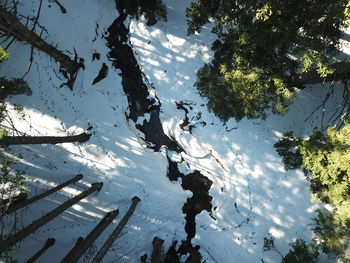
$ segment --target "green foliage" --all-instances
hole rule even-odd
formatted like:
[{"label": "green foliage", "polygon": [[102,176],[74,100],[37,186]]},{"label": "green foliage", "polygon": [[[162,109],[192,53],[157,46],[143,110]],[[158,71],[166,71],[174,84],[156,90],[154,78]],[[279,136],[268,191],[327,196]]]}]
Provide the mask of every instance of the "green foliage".
[{"label": "green foliage", "polygon": [[339,52],[341,29],[345,27],[350,14],[347,0],[333,0],[281,1],[229,0],[225,1],[215,0],[197,0],[187,8],[188,24],[188,32],[193,33],[200,30],[203,25],[212,21],[212,30],[219,38],[213,43],[214,59],[198,71],[196,85],[201,95],[207,97],[209,101],[209,108],[225,121],[232,116],[238,120],[246,116],[250,118],[264,118],[269,110],[278,114],[284,114],[294,97],[294,89],[289,85],[296,74],[314,69],[323,77],[333,72],[331,65],[334,55]]},{"label": "green foliage", "polygon": [[350,139],[350,124],[347,124],[339,130],[332,128],[328,129],[328,134],[324,135],[320,132],[316,132],[307,140],[301,142],[300,150],[303,160],[303,167],[309,171],[310,171],[313,184],[312,189],[319,199],[336,207],[335,214],[341,224],[345,225],[350,223]]},{"label": "green foliage", "polygon": [[296,169],[301,167],[302,163],[302,156],[300,152],[299,145],[300,147],[301,140],[293,136],[293,132],[288,132],[284,134],[282,139],[275,143],[274,146],[278,154],[282,157],[282,161],[286,170],[291,170]]},{"label": "green foliage", "polygon": [[316,235],[316,239],[323,251],[323,252],[338,255],[342,255],[343,261],[350,260],[350,254],[345,254],[347,247],[350,242],[350,224],[345,225],[331,212],[323,209],[318,211],[318,215],[315,219],[316,227],[314,228],[314,232]]},{"label": "green foliage", "polygon": [[[14,156],[10,153],[10,149],[6,148],[0,148],[0,198],[1,200],[12,197],[22,191],[27,190],[22,172],[18,170],[13,169],[12,167],[17,161],[20,156]],[[30,95],[31,91],[27,83],[22,79],[17,79],[7,80],[6,78],[0,77],[0,123],[4,121],[7,116],[7,110],[5,100],[6,97],[12,95],[24,94]],[[0,47],[0,62],[1,62],[9,57],[8,53]],[[8,131],[6,128],[0,127],[0,139],[7,135]],[[17,104],[14,107],[17,112],[23,116],[23,107]],[[0,204],[0,212],[4,209]]]},{"label": "green foliage", "polygon": [[350,141],[350,124],[346,123],[341,129],[337,130],[329,127],[327,135],[315,130],[308,140],[303,140],[293,137],[292,133],[287,133],[282,140],[275,144],[276,151],[282,156],[286,169],[291,169],[298,168],[301,164],[311,184],[311,190],[316,198],[333,206],[334,210],[330,212],[326,210],[320,210],[316,219],[316,227],[314,231],[324,252],[340,255],[350,261],[350,255],[345,255],[346,245],[350,243]]},{"label": "green foliage", "polygon": [[147,21],[147,25],[149,26],[153,25],[157,23],[157,21],[167,21],[167,15],[166,8],[162,2],[162,0],[130,0],[126,1],[118,1],[121,2],[120,7],[128,14],[137,19],[138,19],[142,16],[144,16]]},{"label": "green foliage", "polygon": [[276,247],[274,243],[274,239],[270,234],[268,237],[264,237],[264,240],[263,251],[274,251],[278,253],[281,257],[282,258],[282,262],[280,263],[316,263],[319,255],[317,245],[313,243],[309,244],[306,244],[305,240],[298,239],[294,242],[290,244],[292,248],[286,256],[283,256],[280,252]]},{"label": "green foliage", "polygon": [[305,240],[297,239],[296,241],[290,244],[292,246],[292,250],[290,250],[288,254],[282,259],[282,263],[314,263],[318,262],[318,257],[319,255],[317,247],[315,244],[306,244]]},{"label": "green foliage", "polygon": [[16,78],[9,80],[5,78],[1,77],[0,78],[0,100],[4,100],[7,96],[24,94],[28,95],[28,96],[32,94],[32,92],[28,85],[26,81],[22,79]]},{"label": "green foliage", "polygon": [[11,166],[15,164],[17,161],[15,158],[6,156],[3,151],[0,155],[0,174],[1,172],[0,181],[0,185],[2,186],[0,190],[0,196],[2,199],[10,193],[13,193],[19,190],[21,191],[23,190],[27,190],[27,188],[24,182],[23,173],[22,171],[12,169]]},{"label": "green foliage", "polygon": [[8,59],[9,55],[0,45],[0,62],[4,61],[4,60]]}]

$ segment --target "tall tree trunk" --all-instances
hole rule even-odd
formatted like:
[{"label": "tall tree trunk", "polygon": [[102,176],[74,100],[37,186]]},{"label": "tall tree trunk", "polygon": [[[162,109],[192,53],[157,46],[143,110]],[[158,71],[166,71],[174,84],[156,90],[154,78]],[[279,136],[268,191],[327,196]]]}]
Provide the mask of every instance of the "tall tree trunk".
[{"label": "tall tree trunk", "polygon": [[25,262],[28,263],[34,263],[46,250],[55,244],[55,238],[48,238],[46,242],[42,248],[34,255],[29,259]]},{"label": "tall tree trunk", "polygon": [[331,74],[326,77],[320,77],[316,70],[314,69],[306,73],[300,74],[296,76],[291,79],[290,83],[292,86],[301,87],[304,85],[308,85],[326,82],[336,81],[349,79],[350,77],[350,60],[346,60],[348,61],[339,62],[333,64],[329,67],[335,69],[334,73]]},{"label": "tall tree trunk", "polygon": [[27,199],[21,202],[17,202],[13,204],[10,204],[6,211],[5,210],[5,214],[9,214],[32,203],[45,197],[63,188],[68,185],[78,181],[82,179],[83,177],[83,175],[81,174],[77,174],[75,177],[69,180],[68,180],[61,184],[51,189],[33,197],[29,199]]},{"label": "tall tree trunk", "polygon": [[4,145],[6,146],[11,145],[32,144],[54,144],[63,143],[82,142],[86,142],[91,136],[91,134],[88,134],[84,132],[80,134],[72,136],[4,136],[4,137],[0,139],[0,145]]},{"label": "tall tree trunk", "polygon": [[67,254],[61,262],[62,263],[76,263],[85,252],[92,244],[105,229],[113,220],[119,213],[118,209],[113,211],[109,212],[106,215],[96,226],[88,235],[85,239],[83,239],[74,246]]},{"label": "tall tree trunk", "polygon": [[93,259],[92,263],[100,263],[107,252],[113,244],[116,239],[119,235],[122,230],[123,229],[135,210],[135,209],[137,205],[141,200],[139,197],[135,196],[132,199],[132,203],[129,209],[120,222],[109,237]]},{"label": "tall tree trunk", "polygon": [[14,234],[8,237],[7,239],[0,241],[0,254],[8,250],[8,248],[14,245],[25,238],[31,233],[35,232],[39,228],[47,223],[64,211],[87,196],[91,194],[96,191],[100,190],[104,184],[102,182],[94,184],[88,189],[71,199],[65,202],[61,205],[56,208],[43,216],[26,227]]},{"label": "tall tree trunk", "polygon": [[155,237],[152,242],[153,249],[151,257],[151,263],[160,263],[162,262],[163,254],[163,242],[165,241],[157,237]]},{"label": "tall tree trunk", "polygon": [[0,31],[1,31],[14,37],[19,41],[23,41],[28,43],[35,48],[45,53],[51,57],[57,62],[59,63],[62,68],[74,78],[79,68],[84,66],[78,62],[73,60],[68,56],[64,54],[51,45],[46,42],[39,36],[22,24],[15,14],[8,11],[2,6],[0,6]]}]

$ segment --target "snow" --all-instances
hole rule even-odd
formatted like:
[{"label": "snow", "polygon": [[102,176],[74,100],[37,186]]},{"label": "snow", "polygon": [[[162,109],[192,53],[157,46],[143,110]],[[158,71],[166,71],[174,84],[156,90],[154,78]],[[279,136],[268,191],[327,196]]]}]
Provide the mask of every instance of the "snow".
[{"label": "snow", "polygon": [[[142,200],[120,237],[102,262],[138,262],[141,255],[151,253],[153,237],[157,236],[165,240],[165,250],[175,240],[186,240],[185,221],[182,207],[192,192],[182,190],[179,182],[170,182],[166,176],[167,162],[165,150],[157,153],[147,148],[142,136],[131,121],[126,120],[127,100],[121,86],[121,79],[107,58],[108,49],[103,36],[105,31],[118,15],[112,0],[61,1],[69,13],[63,15],[54,3],[44,1],[39,21],[47,29],[46,42],[58,43],[58,48],[73,53],[74,47],[79,56],[85,59],[85,70],[79,72],[73,91],[60,86],[65,79],[58,72],[58,65],[43,53],[35,50],[32,68],[25,78],[34,92],[30,97],[22,95],[11,98],[10,104],[20,103],[24,108],[25,118],[13,117],[17,129],[29,135],[76,135],[91,126],[92,136],[88,142],[80,144],[36,145],[11,147],[24,156],[17,167],[24,170],[32,195],[39,193],[80,173],[84,174],[83,180],[27,207],[15,213],[20,220],[16,226],[18,230],[83,190],[93,182],[104,182],[103,188],[72,207],[28,237],[10,253],[22,263],[42,246],[48,237],[56,237],[56,244],[36,262],[59,262],[72,247],[79,236],[85,236],[107,212],[119,208],[120,214],[82,258],[80,262],[88,262],[126,212],[135,194]],[[310,202],[309,186],[301,171],[286,172],[273,146],[283,132],[293,130],[296,135],[307,136],[314,127],[321,125],[320,111],[306,121],[306,117],[316,108],[323,99],[327,90],[316,87],[300,91],[296,102],[286,116],[271,116],[264,120],[243,120],[237,124],[233,119],[224,124],[205,108],[206,100],[198,95],[194,86],[196,70],[211,59],[210,44],[215,38],[207,28],[200,34],[187,36],[184,9],[189,4],[189,0],[177,2],[167,0],[168,21],[148,28],[144,21],[130,21],[131,42],[143,72],[154,87],[154,92],[161,102],[161,119],[165,133],[175,138],[188,153],[180,156],[174,153],[171,158],[178,161],[183,157],[188,164],[181,167],[182,171],[188,173],[197,169],[214,182],[209,192],[213,199],[213,218],[205,211],[196,217],[196,235],[192,242],[199,245],[203,258],[207,262],[230,262],[234,259],[244,262],[280,262],[280,256],[274,252],[263,252],[263,237],[274,236],[276,246],[283,255],[289,251],[288,244],[297,238],[308,240],[312,239],[313,215],[319,204]],[[23,75],[27,71],[30,47],[16,41],[9,50],[10,59],[1,66],[1,76],[16,77]],[[196,126],[191,133],[182,130],[179,125],[184,117],[184,110],[177,110],[175,102],[185,101],[193,108],[188,115],[191,124]],[[35,14],[38,6],[37,1],[21,1],[19,8],[20,14]],[[92,82],[104,62],[110,67],[107,78],[92,86]],[[14,215],[4,217],[5,231],[9,232],[15,221]],[[92,61],[92,54],[96,51],[101,54],[101,59]],[[138,119],[137,124],[149,119],[148,115]],[[334,95],[328,105],[340,99]],[[207,125],[198,125],[203,120]]]}]

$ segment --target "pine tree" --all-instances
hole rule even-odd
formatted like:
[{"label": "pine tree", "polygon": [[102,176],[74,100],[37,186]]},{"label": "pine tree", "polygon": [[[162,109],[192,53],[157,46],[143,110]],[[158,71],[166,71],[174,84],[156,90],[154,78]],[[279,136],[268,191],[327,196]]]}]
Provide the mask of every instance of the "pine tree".
[{"label": "pine tree", "polygon": [[209,108],[225,122],[232,116],[238,121],[244,117],[253,118],[266,118],[268,109],[277,114],[285,114],[295,97],[295,87],[304,88],[304,84],[349,78],[350,73],[350,63],[336,61],[333,56],[339,53],[342,29],[348,25],[350,14],[350,5],[348,0],[312,0],[300,1],[296,0],[286,1],[279,0],[275,1],[235,0],[196,0],[187,9],[189,33],[200,32],[203,25],[211,22],[213,32],[219,37],[212,45],[214,56],[212,62],[205,65],[198,71],[196,85],[201,95],[207,97]]},{"label": "pine tree", "polygon": [[78,69],[84,67],[82,63],[72,59],[67,55],[60,51],[52,45],[43,40],[40,35],[39,35],[34,32],[34,28],[31,30],[21,23],[15,13],[8,9],[3,2],[0,6],[0,30],[4,35],[8,36],[12,36],[19,41],[23,41],[29,44],[33,47],[45,53],[61,65],[60,71],[68,78],[67,86],[72,89],[77,73]]},{"label": "pine tree", "polygon": [[311,184],[310,186],[314,197],[332,206],[334,210],[330,211],[323,209],[318,211],[318,215],[315,219],[316,227],[313,229],[317,237],[318,241],[324,252],[339,255],[346,260],[350,260],[350,255],[347,251],[347,247],[350,242],[350,148],[350,124],[346,123],[341,129],[329,128],[327,134],[315,130],[308,140],[302,140],[299,138],[294,138],[292,134],[288,134],[274,146],[282,157],[284,163],[287,169],[302,167],[307,177]]},{"label": "pine tree", "polygon": [[162,2],[162,0],[131,0],[125,1],[121,0],[117,0],[116,2],[118,10],[130,15],[134,18],[139,19],[143,16],[147,21],[147,26],[151,26],[157,23],[157,21],[167,21],[167,13],[166,8]]}]

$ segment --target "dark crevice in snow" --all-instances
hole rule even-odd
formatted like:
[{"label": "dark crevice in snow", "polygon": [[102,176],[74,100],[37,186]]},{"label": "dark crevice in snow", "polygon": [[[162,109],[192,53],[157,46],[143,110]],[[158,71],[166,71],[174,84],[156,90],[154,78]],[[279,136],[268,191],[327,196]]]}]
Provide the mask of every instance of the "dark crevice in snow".
[{"label": "dark crevice in snow", "polygon": [[[107,30],[107,45],[110,49],[108,56],[109,60],[112,61],[113,66],[121,71],[122,83],[123,89],[127,96],[129,105],[129,111],[126,115],[128,119],[136,123],[136,128],[143,132],[145,137],[144,139],[149,148],[158,151],[164,146],[167,150],[179,153],[185,152],[179,143],[173,138],[169,137],[165,134],[159,117],[161,106],[160,102],[157,97],[150,94],[148,86],[144,83],[147,83],[135,57],[132,47],[128,42],[129,38],[129,31],[124,23],[127,17],[122,10],[118,10],[120,15]],[[174,162],[168,156],[168,176],[170,180],[182,179],[182,186],[184,190],[190,190],[193,194],[191,198],[188,198],[183,207],[183,213],[185,214],[186,222],[185,229],[187,234],[187,238],[182,245],[183,249],[187,247],[187,252],[190,253],[190,249],[192,249],[191,240],[195,235],[196,228],[195,217],[204,210],[211,212],[212,207],[211,202],[212,198],[209,194],[209,190],[213,182],[198,171],[195,171],[186,175],[180,172],[178,168],[178,163]],[[143,124],[138,124],[138,118],[143,118],[149,114],[149,120],[143,120]]]},{"label": "dark crevice in snow", "polygon": [[188,239],[192,239],[195,235],[196,227],[195,219],[196,215],[200,213],[204,210],[208,211],[211,215],[212,205],[211,203],[212,199],[208,192],[213,182],[206,177],[202,175],[199,171],[195,171],[189,174],[185,175],[179,171],[177,163],[172,161],[168,156],[168,178],[173,181],[178,180],[178,177],[182,179],[181,187],[185,190],[190,190],[193,194],[192,198],[188,198],[182,209],[184,214],[186,214],[186,221],[185,230],[188,235]]}]

